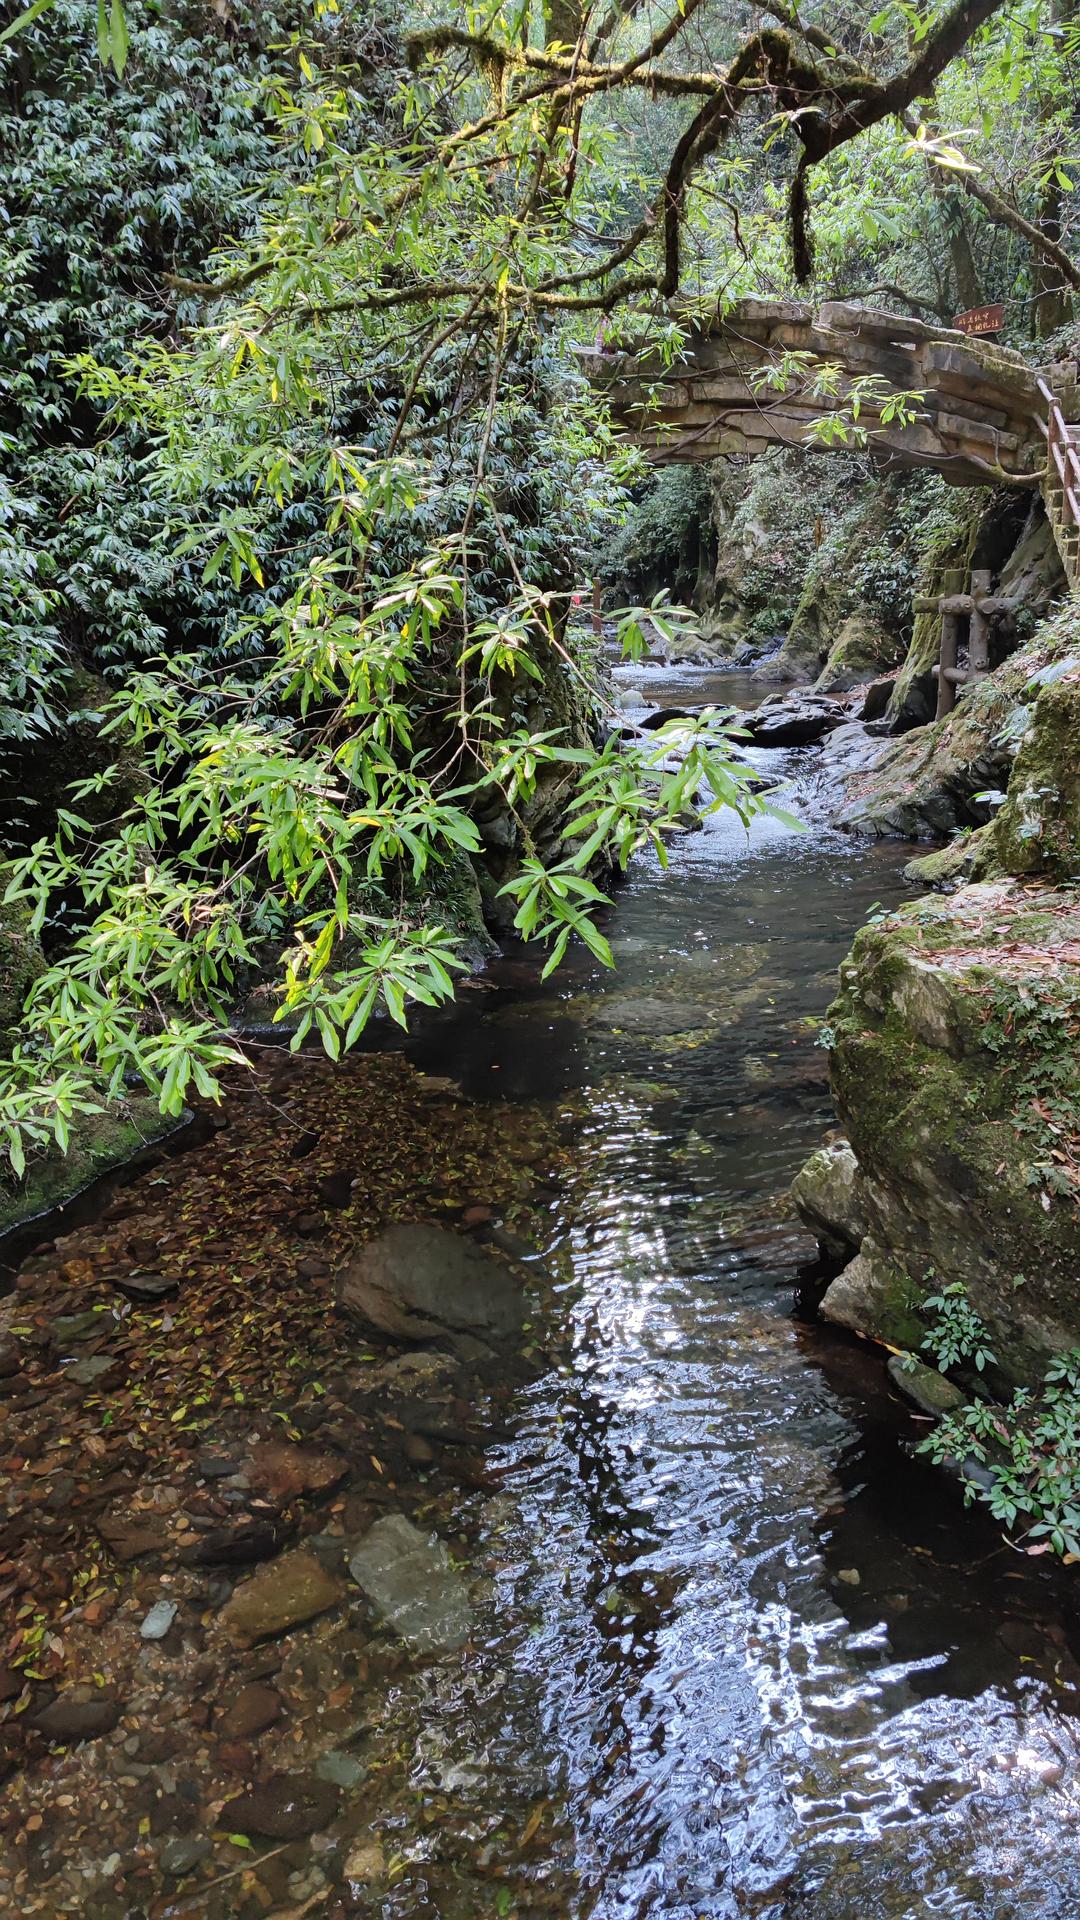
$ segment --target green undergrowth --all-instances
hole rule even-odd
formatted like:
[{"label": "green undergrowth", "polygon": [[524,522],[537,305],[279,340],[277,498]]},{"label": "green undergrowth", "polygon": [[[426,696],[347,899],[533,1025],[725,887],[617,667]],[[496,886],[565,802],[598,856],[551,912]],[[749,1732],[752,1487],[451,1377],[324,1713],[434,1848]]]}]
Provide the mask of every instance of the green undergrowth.
[{"label": "green undergrowth", "polygon": [[[983,1504],[1027,1553],[1055,1552],[1069,1562],[1080,1559],[1080,1348],[1072,1348],[1051,1360],[1039,1388],[1018,1387],[1006,1404],[979,1396],[943,1418],[918,1449],[939,1464],[959,1461],[964,1473],[966,1502]],[[934,1310],[934,1321],[922,1347],[934,1355],[942,1374],[968,1361],[979,1371],[993,1362],[986,1331],[960,1285],[952,1284],[924,1301],[924,1309]],[[1025,1277],[1018,1273],[1013,1284],[1023,1287]]]}]

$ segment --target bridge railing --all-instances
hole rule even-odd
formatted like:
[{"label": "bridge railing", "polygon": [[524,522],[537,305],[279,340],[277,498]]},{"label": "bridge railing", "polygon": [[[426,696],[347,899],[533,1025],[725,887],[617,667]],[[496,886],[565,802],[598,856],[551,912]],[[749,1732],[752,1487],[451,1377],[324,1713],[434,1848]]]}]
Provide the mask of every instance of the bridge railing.
[{"label": "bridge railing", "polygon": [[1036,424],[1047,443],[1047,466],[1044,490],[1048,512],[1070,586],[1075,590],[1080,574],[1080,458],[1072,433],[1054,394],[1042,377],[1036,379],[1037,390],[1046,407],[1046,418],[1035,415]]}]

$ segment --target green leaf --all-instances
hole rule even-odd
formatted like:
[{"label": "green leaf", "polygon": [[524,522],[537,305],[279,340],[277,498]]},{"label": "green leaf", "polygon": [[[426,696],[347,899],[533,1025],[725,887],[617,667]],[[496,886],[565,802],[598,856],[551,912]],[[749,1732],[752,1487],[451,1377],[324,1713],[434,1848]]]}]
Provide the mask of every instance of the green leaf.
[{"label": "green leaf", "polygon": [[57,0],[33,0],[33,4],[0,32],[0,44],[4,43],[33,23],[42,13],[55,4]]},{"label": "green leaf", "polygon": [[110,24],[110,47],[112,62],[118,77],[122,77],[126,66],[129,46],[128,29],[122,0],[112,0]]}]

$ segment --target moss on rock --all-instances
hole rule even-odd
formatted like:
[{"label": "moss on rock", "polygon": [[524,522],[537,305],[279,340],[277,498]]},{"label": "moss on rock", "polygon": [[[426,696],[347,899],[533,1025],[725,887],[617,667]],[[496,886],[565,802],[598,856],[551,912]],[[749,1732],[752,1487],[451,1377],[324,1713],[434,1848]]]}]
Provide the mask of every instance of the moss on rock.
[{"label": "moss on rock", "polygon": [[986,853],[991,826],[985,825],[974,831],[964,829],[944,847],[912,860],[904,868],[904,878],[921,888],[950,893],[974,878]]},{"label": "moss on rock", "polygon": [[190,1115],[178,1120],[161,1115],[156,1102],[150,1096],[134,1096],[104,1113],[79,1119],[73,1126],[70,1150],[62,1156],[57,1149],[31,1158],[24,1178],[16,1182],[9,1174],[0,1176],[0,1235],[66,1203],[101,1176],[124,1165],[163,1138],[189,1123]]},{"label": "moss on rock", "polygon": [[861,932],[841,973],[841,992],[829,1013],[833,1086],[839,1115],[857,1159],[869,1231],[859,1257],[825,1298],[824,1312],[898,1346],[920,1344],[910,1316],[937,1280],[960,1281],[988,1329],[1004,1377],[1021,1382],[1038,1378],[1049,1356],[1080,1341],[1080,964],[1080,896],[1004,883],[968,887],[949,901],[924,900]]},{"label": "moss on rock", "polygon": [[[915,615],[910,641],[893,690],[888,710],[890,718],[899,724],[925,721],[932,717],[936,703],[936,687],[931,675],[940,648],[941,618],[935,611]],[[967,511],[959,525],[944,528],[930,548],[919,574],[916,593],[926,596],[941,594],[946,573],[957,568],[966,574],[970,568],[986,503],[985,491],[975,489]]]},{"label": "moss on rock", "polygon": [[897,665],[903,651],[899,636],[888,630],[880,620],[863,608],[845,619],[840,626],[816,683],[823,691],[845,691],[888,672]]},{"label": "moss on rock", "polygon": [[1009,784],[1006,801],[994,824],[988,865],[1010,875],[1045,874],[1061,882],[1080,877],[1080,665],[1069,665],[1063,676],[1040,687]]}]

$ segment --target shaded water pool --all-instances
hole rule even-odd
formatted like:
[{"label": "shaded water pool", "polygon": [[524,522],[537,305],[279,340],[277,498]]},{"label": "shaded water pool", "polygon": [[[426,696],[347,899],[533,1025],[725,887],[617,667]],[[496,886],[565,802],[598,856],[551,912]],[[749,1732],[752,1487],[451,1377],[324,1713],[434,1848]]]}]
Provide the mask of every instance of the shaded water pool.
[{"label": "shaded water pool", "polygon": [[[880,1358],[793,1314],[796,1269],[809,1252],[778,1201],[830,1118],[823,1054],[813,1043],[838,963],[873,903],[900,898],[900,849],[860,844],[816,824],[802,836],[765,821],[749,834],[722,817],[676,844],[666,873],[642,861],[610,916],[616,975],[581,962],[543,987],[521,960],[495,967],[498,994],[475,994],[409,1043],[424,1067],[453,1072],[474,1097],[567,1101],[574,1176],[551,1201],[550,1258],[560,1275],[552,1333],[567,1355],[525,1394],[519,1435],[503,1453],[504,1491],[488,1506],[486,1563],[495,1584],[482,1647],[463,1672],[428,1679],[404,1712],[417,1744],[416,1787],[449,1794],[461,1834],[489,1832],[493,1806],[509,1805],[508,1830],[533,1800],[550,1810],[524,1852],[507,1831],[494,1844],[511,1876],[501,1905],[454,1897],[416,1866],[380,1913],[552,1912],[595,1919],[930,1920],[1061,1920],[1080,1911],[1077,1667],[1061,1580],[1021,1558],[910,1453],[921,1429],[888,1390]],[[746,697],[734,677],[662,677],[656,700]],[[777,756],[806,802],[814,755]]]}]

